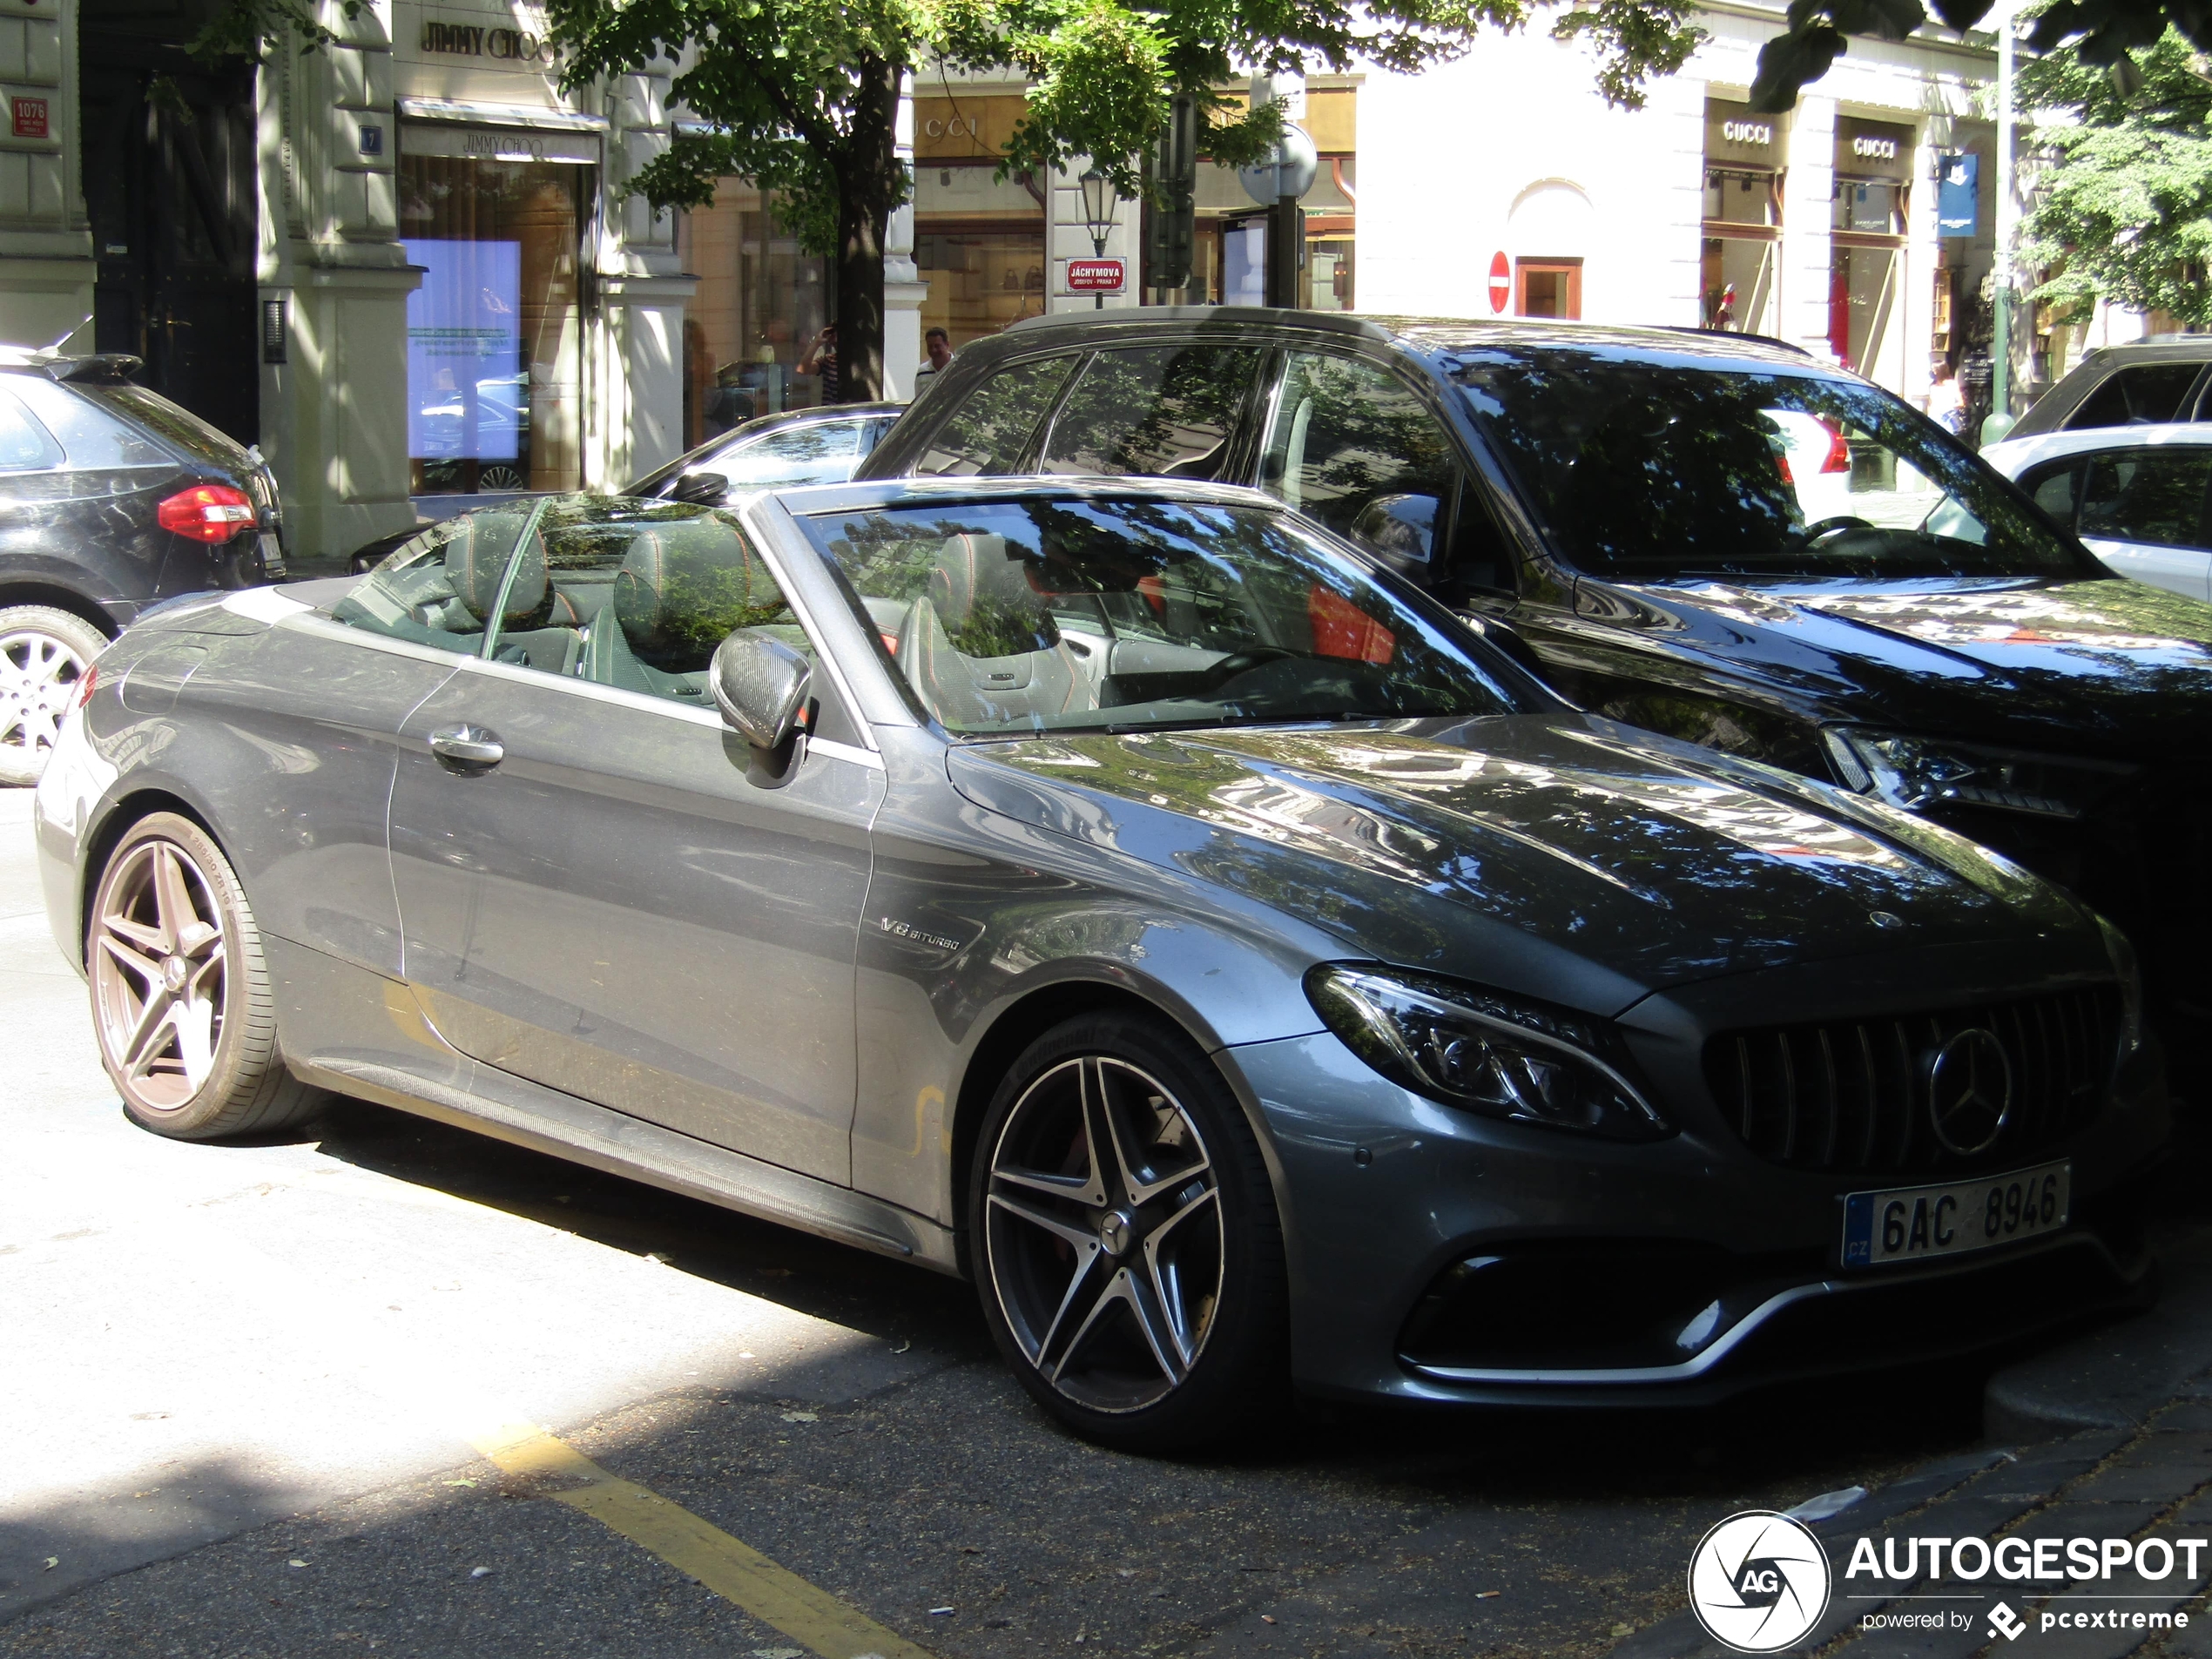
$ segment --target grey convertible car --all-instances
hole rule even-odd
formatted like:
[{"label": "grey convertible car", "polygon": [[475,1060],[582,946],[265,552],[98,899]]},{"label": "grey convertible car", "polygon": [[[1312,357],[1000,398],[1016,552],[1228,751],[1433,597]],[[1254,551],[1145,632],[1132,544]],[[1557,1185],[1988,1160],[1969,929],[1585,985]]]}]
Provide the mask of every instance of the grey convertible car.
[{"label": "grey convertible car", "polygon": [[1289,1391],[1429,1402],[1703,1400],[1762,1382],[1966,1351],[2141,1295],[2148,1258],[2129,1229],[2129,1184],[2167,1130],[2162,1076],[2126,941],[2070,897],[1950,833],[1864,798],[1578,713],[1387,570],[1259,494],[1205,483],[1054,479],[846,484],[760,496],[737,512],[664,501],[556,497],[437,525],[364,578],[209,597],[154,613],[98,659],[38,791],[37,831],[55,936],[87,972],[101,1052],[132,1119],[172,1136],[268,1130],[340,1089],[972,1278],[1006,1359],[1036,1399],[1082,1432],[1130,1447],[1184,1444],[1253,1420]]}]

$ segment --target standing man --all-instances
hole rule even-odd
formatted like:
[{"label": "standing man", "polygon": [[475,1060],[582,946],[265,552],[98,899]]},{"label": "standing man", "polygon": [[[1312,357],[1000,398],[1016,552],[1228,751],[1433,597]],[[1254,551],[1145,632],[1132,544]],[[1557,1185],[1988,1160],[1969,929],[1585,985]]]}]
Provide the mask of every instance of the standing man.
[{"label": "standing man", "polygon": [[944,327],[933,326],[925,332],[926,362],[918,369],[915,384],[917,397],[929,381],[952,361],[954,354],[949,343],[949,334]]},{"label": "standing man", "polygon": [[818,376],[820,385],[820,402],[825,405],[842,402],[841,381],[837,349],[836,325],[831,322],[820,330],[795,370],[799,376]]}]

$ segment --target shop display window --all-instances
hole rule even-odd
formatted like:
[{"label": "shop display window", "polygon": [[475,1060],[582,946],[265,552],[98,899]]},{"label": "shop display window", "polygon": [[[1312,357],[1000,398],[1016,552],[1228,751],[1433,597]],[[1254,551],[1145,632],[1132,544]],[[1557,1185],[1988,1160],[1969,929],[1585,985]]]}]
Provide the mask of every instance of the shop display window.
[{"label": "shop display window", "polygon": [[422,283],[408,300],[408,447],[413,494],[577,489],[582,482],[582,243],[597,175],[592,164],[408,152],[403,145],[398,172],[401,229],[408,260],[425,270]]},{"label": "shop display window", "polygon": [[921,279],[929,287],[922,307],[922,327],[944,327],[955,351],[975,339],[997,332],[1022,318],[1042,314],[1046,308],[1047,268],[1044,233],[1041,210],[1034,225],[928,226],[917,230],[914,260]]},{"label": "shop display window", "polygon": [[695,446],[755,417],[825,402],[823,374],[799,372],[831,315],[833,287],[827,260],[804,253],[793,231],[780,220],[772,196],[747,181],[727,178],[719,182],[713,205],[684,213],[678,220],[678,250],[684,269],[697,273],[699,285],[686,311],[685,347],[685,448]]}]

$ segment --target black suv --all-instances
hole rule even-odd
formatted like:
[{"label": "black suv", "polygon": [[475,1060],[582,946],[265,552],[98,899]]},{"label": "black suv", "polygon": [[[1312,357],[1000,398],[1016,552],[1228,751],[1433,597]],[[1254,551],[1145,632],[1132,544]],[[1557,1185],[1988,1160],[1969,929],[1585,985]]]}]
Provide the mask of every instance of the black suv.
[{"label": "black suv", "polygon": [[1258,485],[1342,534],[1446,601],[1583,706],[1630,724],[1817,777],[1939,820],[2079,890],[2138,937],[2166,1014],[2202,1017],[2212,996],[2212,607],[2114,577],[2019,491],[1934,423],[1886,392],[1780,344],[1738,335],[1514,320],[1428,321],[1221,307],[1032,320],[968,347],[860,468],[860,478],[934,474],[1163,473]]},{"label": "black suv", "polygon": [[2093,350],[2025,413],[2008,435],[2020,438],[2064,429],[2185,422],[2212,417],[2212,335],[2168,334]]},{"label": "black suv", "polygon": [[35,782],[55,732],[93,658],[153,600],[192,591],[254,585],[285,575],[278,488],[262,458],[170,401],[130,381],[140,361],[123,355],[61,358],[17,353],[0,359],[0,784]]}]

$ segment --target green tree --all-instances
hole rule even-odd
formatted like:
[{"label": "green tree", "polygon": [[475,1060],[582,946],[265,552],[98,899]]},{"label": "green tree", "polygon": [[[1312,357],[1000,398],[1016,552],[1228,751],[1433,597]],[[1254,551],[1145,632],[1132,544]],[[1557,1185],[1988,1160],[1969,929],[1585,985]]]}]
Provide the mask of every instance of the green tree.
[{"label": "green tree", "polygon": [[[706,205],[719,177],[748,176],[772,192],[805,246],[835,259],[840,367],[846,397],[880,395],[883,250],[887,216],[905,201],[909,181],[894,157],[894,121],[901,74],[923,61],[1022,74],[1033,89],[1001,165],[1049,169],[1092,157],[1130,199],[1142,191],[1137,159],[1163,133],[1176,95],[1193,96],[1209,128],[1205,151],[1229,165],[1262,156],[1280,135],[1280,116],[1217,90],[1240,78],[1240,67],[1347,69],[1362,61],[1409,72],[1464,53],[1482,27],[1518,28],[1528,19],[1531,0],[552,0],[548,10],[570,87],[667,59],[684,64],[672,94],[713,132],[680,135],[633,183],[656,206]],[[1640,105],[1645,78],[1678,68],[1696,43],[1690,0],[1584,0],[1560,17],[1554,31],[1589,41],[1600,55],[1599,84],[1615,103]]]},{"label": "green tree", "polygon": [[2022,103],[2040,112],[2035,138],[2057,162],[2043,176],[2049,191],[2026,219],[2022,262],[2054,273],[2034,292],[2034,298],[2054,305],[2060,320],[2080,320],[2101,298],[2137,311],[2164,310],[2193,327],[2212,327],[2212,297],[2204,273],[2212,258],[2212,89],[2204,59],[2178,31],[2169,30],[2152,44],[2130,54],[2121,75],[2084,62],[2080,52],[2065,48],[2023,67]]}]

